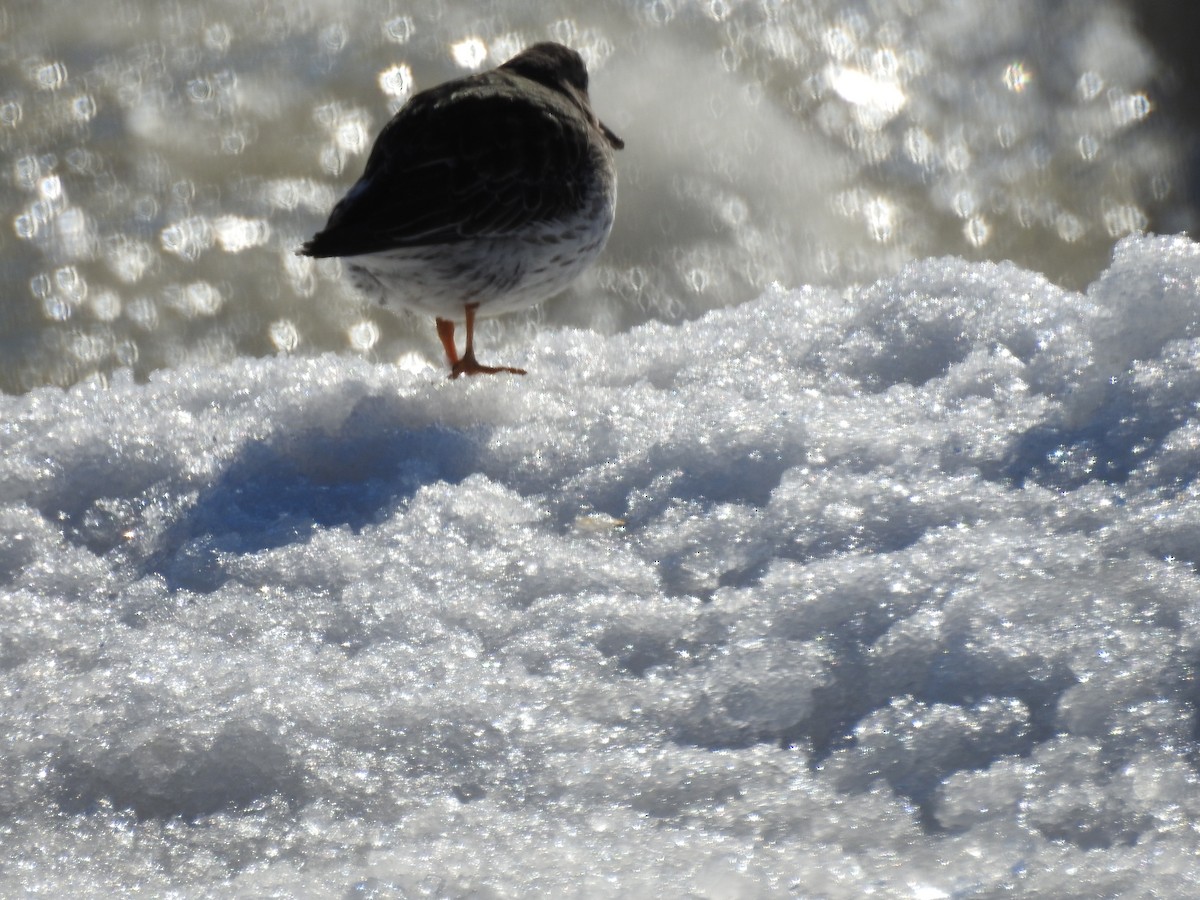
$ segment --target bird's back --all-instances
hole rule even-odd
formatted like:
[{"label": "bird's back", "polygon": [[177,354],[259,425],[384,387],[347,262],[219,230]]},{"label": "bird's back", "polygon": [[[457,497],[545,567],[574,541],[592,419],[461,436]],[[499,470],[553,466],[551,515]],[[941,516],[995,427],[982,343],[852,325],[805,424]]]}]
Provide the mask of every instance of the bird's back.
[{"label": "bird's back", "polygon": [[594,178],[612,178],[611,149],[588,133],[592,125],[562,94],[501,69],[447,83],[419,93],[395,115],[378,137],[361,179],[335,208],[326,227],[302,248],[310,256],[354,256],[402,248],[508,236],[539,222],[553,221],[578,211],[594,188]]}]

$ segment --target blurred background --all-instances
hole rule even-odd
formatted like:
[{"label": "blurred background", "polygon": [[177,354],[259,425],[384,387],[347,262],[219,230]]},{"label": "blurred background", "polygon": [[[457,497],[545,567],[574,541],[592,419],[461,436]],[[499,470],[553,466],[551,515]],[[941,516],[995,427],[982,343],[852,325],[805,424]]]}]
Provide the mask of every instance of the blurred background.
[{"label": "blurred background", "polygon": [[294,248],[323,224],[332,205],[359,175],[376,132],[415,90],[500,63],[534,40],[555,39],[579,49],[590,66],[595,110],[628,144],[618,157],[621,192],[609,251],[576,287],[538,310],[485,324],[488,344],[527,340],[544,326],[580,326],[611,334],[652,319],[675,321],[752,298],[771,282],[849,284],[891,273],[910,259],[935,255],[1014,261],[1068,287],[1082,288],[1105,266],[1113,242],[1130,231],[1191,232],[1197,225],[1199,13],[1191,0],[794,0],[496,0],[474,4],[279,0],[180,2],[39,0],[0,7],[0,390],[19,393],[44,384],[67,385],[129,366],[142,379],[156,368],[254,355],[341,352],[407,365],[441,364],[431,322],[371,310],[339,279],[340,263],[295,257]]}]

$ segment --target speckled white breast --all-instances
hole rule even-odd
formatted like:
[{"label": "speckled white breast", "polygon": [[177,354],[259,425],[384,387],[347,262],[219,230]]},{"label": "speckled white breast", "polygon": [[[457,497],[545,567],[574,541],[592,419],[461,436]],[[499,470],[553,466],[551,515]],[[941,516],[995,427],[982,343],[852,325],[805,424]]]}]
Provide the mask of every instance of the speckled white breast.
[{"label": "speckled white breast", "polygon": [[345,258],[352,282],[374,302],[394,311],[408,311],[461,321],[467,304],[478,304],[478,316],[494,316],[535,306],[563,290],[589,266],[603,250],[613,224],[616,198],[615,178],[610,165],[594,183],[580,209],[568,217],[542,222],[507,236],[400,249]]}]

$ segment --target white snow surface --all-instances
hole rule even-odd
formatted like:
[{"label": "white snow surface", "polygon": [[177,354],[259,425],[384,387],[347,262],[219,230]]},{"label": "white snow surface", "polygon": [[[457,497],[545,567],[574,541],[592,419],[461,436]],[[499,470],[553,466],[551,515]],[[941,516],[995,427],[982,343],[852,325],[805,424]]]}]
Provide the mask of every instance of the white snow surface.
[{"label": "white snow surface", "polygon": [[261,359],[161,370],[143,385],[128,376],[0,398],[0,690],[0,894],[5,896],[478,897],[1187,897],[1200,875],[1196,662],[1200,657],[1200,364],[1200,246],[1182,238],[1129,237],[1085,293],[1070,292],[1013,265],[934,258],[865,288],[784,290],[681,324],[648,324],[616,336],[549,328],[508,362],[532,374],[448,382],[440,369],[411,370],[347,355]]}]

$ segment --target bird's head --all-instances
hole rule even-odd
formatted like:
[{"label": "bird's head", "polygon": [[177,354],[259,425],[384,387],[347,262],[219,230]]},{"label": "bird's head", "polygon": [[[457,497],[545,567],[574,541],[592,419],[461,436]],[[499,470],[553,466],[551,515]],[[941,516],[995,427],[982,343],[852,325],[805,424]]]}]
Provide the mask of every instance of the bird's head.
[{"label": "bird's head", "polygon": [[553,42],[542,42],[531,46],[503,64],[500,68],[514,73],[565,95],[589,116],[611,145],[618,150],[624,147],[624,142],[596,117],[591,110],[588,92],[588,74],[585,63],[579,53],[563,45]]}]

